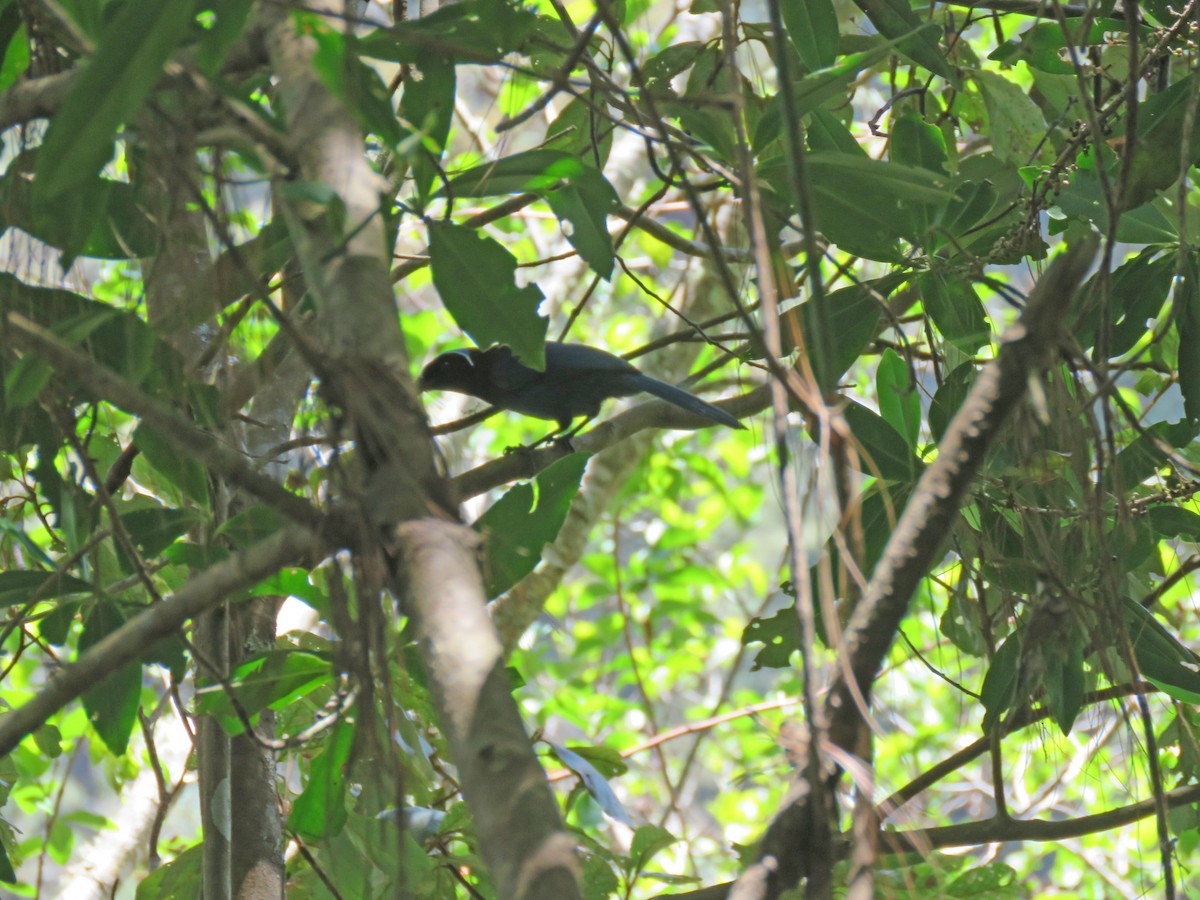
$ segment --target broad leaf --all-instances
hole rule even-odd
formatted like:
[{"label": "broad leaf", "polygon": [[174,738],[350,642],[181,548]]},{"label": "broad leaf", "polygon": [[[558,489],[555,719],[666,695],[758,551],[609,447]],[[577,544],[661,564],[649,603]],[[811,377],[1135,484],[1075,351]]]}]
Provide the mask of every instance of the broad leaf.
[{"label": "broad leaf", "polygon": [[[82,703],[90,723],[111,753],[117,756],[124,754],[136,720],[141,688],[142,667],[139,661],[126,665],[112,673],[83,694]],[[78,647],[80,655],[124,624],[126,616],[116,603],[106,599],[98,601],[85,617]]]},{"label": "broad leaf", "polygon": [[438,223],[430,227],[430,259],[433,281],[447,310],[463,330],[481,347],[497,344],[507,344],[526,366],[539,370],[544,369],[544,342],[548,320],[537,313],[544,296],[535,285],[518,286],[515,280],[516,260],[500,243],[465,227]]},{"label": "broad leaf", "polygon": [[355,728],[350,721],[343,719],[335,725],[324,749],[312,762],[306,787],[294,803],[288,821],[289,828],[306,841],[318,841],[339,833],[347,822],[346,770],[354,740]]},{"label": "broad leaf", "polygon": [[118,128],[135,114],[158,81],[162,68],[191,27],[195,0],[126,0],[103,30],[97,52],[79,69],[57,115],[53,117],[38,155],[36,185],[38,202],[49,205],[82,189],[113,156],[113,140]]},{"label": "broad leaf", "polygon": [[485,538],[485,593],[493,599],[508,590],[536,567],[544,547],[557,536],[579,486],[589,454],[575,453],[557,461],[537,476],[531,484],[520,484],[511,488],[472,525]]}]

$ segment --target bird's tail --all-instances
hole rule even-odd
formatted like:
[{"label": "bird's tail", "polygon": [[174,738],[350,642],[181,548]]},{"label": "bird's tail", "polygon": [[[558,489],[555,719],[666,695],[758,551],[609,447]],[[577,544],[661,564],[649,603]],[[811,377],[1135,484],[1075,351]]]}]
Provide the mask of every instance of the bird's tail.
[{"label": "bird's tail", "polygon": [[697,415],[734,429],[743,429],[744,427],[734,416],[678,387],[639,373],[636,386],[643,391]]}]

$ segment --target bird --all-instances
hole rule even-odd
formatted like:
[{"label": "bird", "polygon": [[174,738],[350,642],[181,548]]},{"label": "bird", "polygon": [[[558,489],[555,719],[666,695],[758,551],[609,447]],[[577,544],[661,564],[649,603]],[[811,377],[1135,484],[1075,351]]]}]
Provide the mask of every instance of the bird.
[{"label": "bird", "polygon": [[467,348],[441,353],[424,368],[417,383],[420,390],[445,390],[474,396],[502,409],[558,423],[558,432],[568,432],[573,421],[582,416],[590,419],[598,414],[603,400],[646,392],[701,417],[737,430],[744,428],[733,415],[677,387],[644,374],[627,361],[598,348],[580,344],[547,341],[545,345],[545,371],[538,371],[523,364],[508,345],[496,345],[487,349]]}]

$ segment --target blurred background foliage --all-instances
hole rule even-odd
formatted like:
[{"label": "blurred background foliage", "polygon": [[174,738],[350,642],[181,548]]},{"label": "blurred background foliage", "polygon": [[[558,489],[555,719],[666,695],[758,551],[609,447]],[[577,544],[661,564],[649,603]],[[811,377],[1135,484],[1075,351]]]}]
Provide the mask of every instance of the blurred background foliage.
[{"label": "blurred background foliage", "polygon": [[[314,71],[360,126],[380,182],[403,333],[412,371],[444,349],[503,341],[533,357],[558,336],[633,355],[643,369],[675,383],[698,371],[706,398],[742,396],[747,430],[642,431],[588,459],[567,457],[529,487],[491,486],[463,505],[470,522],[515,490],[501,523],[486,530],[485,581],[530,623],[509,634],[514,691],[581,848],[586,897],[649,898],[735,878],[804,759],[794,582],[811,578],[820,616],[819,665],[835,664],[837,629],[942,435],[1048,257],[1097,231],[1105,251],[1074,309],[1060,358],[992,450],[943,557],[917,594],[874,692],[874,795],[890,830],[926,829],[922,853],[882,857],[878,897],[1161,896],[1166,846],[1180,896],[1196,890],[1199,674],[1196,604],[1200,308],[1197,261],[1195,4],[915,4],[902,0],[561,4],[466,0],[402,21],[377,3],[288,13],[295,31],[315,43]],[[0,0],[5,174],[0,181],[5,329],[21,316],[238,447],[256,421],[251,401],[284,380],[288,336],[251,281],[299,318],[320,305],[312,295],[283,300],[306,250],[281,196],[352,232],[329,186],[291,179],[279,80],[256,32],[262,9],[233,1],[67,0],[51,8]],[[236,669],[228,691],[195,689],[190,647],[168,640],[54,716],[0,762],[0,876],[7,896],[63,896],[91,861],[116,854],[122,897],[197,897],[201,844],[188,713],[211,715],[234,734],[272,709],[278,736],[316,733],[277,754],[290,897],[494,897],[403,615],[386,602],[388,666],[374,702],[387,704],[406,810],[355,737],[353,674],[344,667],[332,610],[369,600],[329,562],[282,570],[251,593],[285,598],[279,639]],[[211,564],[277,530],[281,517],[266,506],[230,503],[216,476],[125,409],[11,341],[2,341],[0,417],[0,706],[19,707],[80,653]],[[325,505],[339,498],[338,464],[348,455],[312,375],[303,371],[264,469],[294,492]],[[762,259],[779,290],[785,364],[804,358],[850,439],[833,448],[801,406],[774,424],[753,391],[766,380]],[[164,195],[204,212],[206,274],[165,313],[147,300],[147,274],[167,255],[159,205]],[[503,413],[437,438],[444,469],[455,475],[544,435],[546,424]],[[778,474],[782,447],[798,469],[809,572],[790,572]],[[190,157],[164,189],[147,157],[157,129]],[[480,405],[449,393],[426,399],[433,423],[444,426]],[[1038,840],[1008,819],[1049,822]],[[115,833],[137,837],[119,852],[104,840]]]}]

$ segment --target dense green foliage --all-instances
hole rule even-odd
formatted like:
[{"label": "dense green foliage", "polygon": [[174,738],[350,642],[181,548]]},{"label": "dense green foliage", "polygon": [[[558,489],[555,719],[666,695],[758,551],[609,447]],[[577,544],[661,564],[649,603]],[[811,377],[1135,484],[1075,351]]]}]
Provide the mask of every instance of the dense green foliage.
[{"label": "dense green foliage", "polygon": [[[748,429],[669,430],[658,405],[580,436],[577,452],[504,453],[543,436],[547,424],[507,414],[435,431],[438,454],[480,535],[481,580],[506,650],[513,691],[580,852],[584,897],[646,898],[736,879],[808,758],[802,656],[822,688],[847,656],[840,636],[937,448],[1050,259],[1098,235],[1097,262],[1066,314],[1050,371],[1029,373],[1027,394],[991,449],[871,688],[872,759],[816,742],[826,766],[843,768],[835,827],[846,835],[873,800],[884,829],[875,866],[876,897],[1188,895],[1200,839],[1200,663],[1192,573],[1200,567],[1200,249],[1200,201],[1191,189],[1200,155],[1200,77],[1192,3],[1046,7],[1043,15],[896,0],[569,4],[468,0],[388,23],[377,9],[193,0],[0,0],[0,120],[6,129],[0,202],[7,243],[0,293],[0,707],[20,711],[88,652],[103,655],[158,606],[232,559],[252,558],[291,522],[370,506],[379,485],[355,480],[380,454],[354,440],[354,409],[329,386],[361,310],[342,304],[326,265],[375,256],[390,263],[407,371],[452,347],[507,343],[532,367],[560,335],[630,355],[646,371],[728,404]],[[282,827],[289,897],[497,897],[461,784],[416,628],[371,554],[333,541],[222,598],[234,608],[283,602],[289,629],[272,641],[245,640],[219,679],[193,626],[116,661],[0,757],[0,878],[5,896],[57,896],[116,829],[139,837],[110,864],[138,900],[198,896],[206,846],[197,812],[208,769],[192,750],[194,718],[238,736],[257,729],[277,761],[279,806],[232,794],[232,817]],[[293,44],[308,76],[346,121],[306,121]],[[424,399],[438,427],[479,408],[446,393]],[[350,132],[367,171],[334,156],[329,134]],[[816,638],[805,636],[796,598],[815,615]],[[315,156],[325,168],[352,185],[310,178]]]}]

